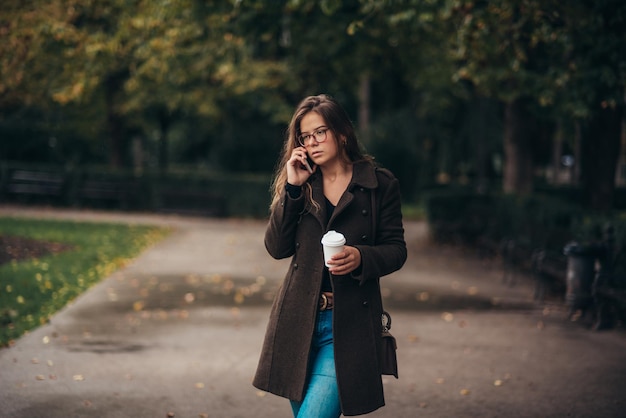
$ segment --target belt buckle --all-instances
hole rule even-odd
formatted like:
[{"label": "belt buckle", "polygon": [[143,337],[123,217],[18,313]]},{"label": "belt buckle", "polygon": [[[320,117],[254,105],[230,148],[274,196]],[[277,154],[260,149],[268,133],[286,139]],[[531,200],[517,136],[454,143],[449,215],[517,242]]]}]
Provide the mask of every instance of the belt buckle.
[{"label": "belt buckle", "polygon": [[319,309],[321,310],[319,311],[325,311],[328,306],[328,297],[323,293],[321,294],[322,304]]}]

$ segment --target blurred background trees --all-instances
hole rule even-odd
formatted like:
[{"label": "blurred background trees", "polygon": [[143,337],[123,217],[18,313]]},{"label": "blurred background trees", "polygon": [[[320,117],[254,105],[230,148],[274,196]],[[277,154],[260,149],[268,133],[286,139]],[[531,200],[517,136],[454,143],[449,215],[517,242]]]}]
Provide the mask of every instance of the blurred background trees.
[{"label": "blurred background trees", "polygon": [[548,184],[580,187],[585,205],[602,211],[613,207],[616,184],[620,186],[624,135],[624,99],[626,92],[626,3],[620,0],[575,1],[529,0],[470,1],[466,0],[238,0],[226,1],[194,0],[6,0],[0,8],[0,162],[25,162],[65,167],[96,166],[132,170],[135,176],[154,171],[165,175],[177,170],[213,173],[271,174],[278,156],[286,124],[295,105],[307,94],[329,93],[348,108],[367,150],[399,176],[407,202],[419,201],[423,189],[455,184],[467,186],[480,193],[493,190],[525,196]]}]

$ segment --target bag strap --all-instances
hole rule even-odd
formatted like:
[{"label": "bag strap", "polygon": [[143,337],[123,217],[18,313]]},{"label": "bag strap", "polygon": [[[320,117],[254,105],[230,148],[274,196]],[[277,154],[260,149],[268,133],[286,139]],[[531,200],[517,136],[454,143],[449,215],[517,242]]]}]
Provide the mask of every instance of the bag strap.
[{"label": "bag strap", "polygon": [[[377,223],[378,211],[377,213],[375,202],[376,204],[376,188],[372,188],[371,191],[370,195],[371,199],[372,231],[372,239],[373,245],[376,245],[376,235]],[[378,169],[376,166],[374,169],[376,175]]]},{"label": "bag strap", "polygon": [[[372,225],[372,235],[373,243],[375,246],[376,242],[377,220],[378,213],[375,209],[376,197],[375,193],[376,189],[371,189],[371,203]],[[381,319],[383,332],[386,333],[391,329],[391,315],[387,311],[383,310]],[[376,167],[375,166],[375,174],[379,168]]]},{"label": "bag strap", "polygon": [[390,314],[386,311],[383,311],[382,316],[382,329],[384,333],[388,332],[391,328],[391,322],[392,322]]}]

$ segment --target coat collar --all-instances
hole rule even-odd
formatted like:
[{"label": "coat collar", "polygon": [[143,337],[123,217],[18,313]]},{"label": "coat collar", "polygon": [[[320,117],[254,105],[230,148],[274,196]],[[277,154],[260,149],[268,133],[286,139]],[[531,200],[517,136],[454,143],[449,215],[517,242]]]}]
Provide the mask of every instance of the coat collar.
[{"label": "coat collar", "polygon": [[[376,168],[370,161],[360,161],[353,164],[353,170],[352,179],[349,184],[346,191],[341,198],[334,212],[329,224],[333,222],[331,221],[348,206],[354,197],[351,191],[358,187],[373,189],[378,187],[378,180],[376,176]],[[323,192],[323,179],[320,171],[316,171],[310,180],[312,188],[313,199],[319,203],[321,211],[314,214],[321,224],[325,228],[326,211],[325,198]]]},{"label": "coat collar", "polygon": [[353,175],[352,180],[348,187],[349,190],[354,187],[360,186],[365,188],[372,189],[376,188],[378,185],[378,180],[376,176],[375,170],[375,166],[371,162],[367,161],[362,161],[354,163],[353,168]]},{"label": "coat collar", "polygon": [[[353,171],[352,178],[347,189],[349,191],[356,187],[362,187],[372,189],[378,187],[378,180],[376,176],[375,167],[370,161],[360,161],[353,163]],[[322,190],[322,178],[321,171],[316,171],[316,173],[312,176],[310,180],[314,190],[317,189]],[[323,192],[321,196],[323,197]]]}]

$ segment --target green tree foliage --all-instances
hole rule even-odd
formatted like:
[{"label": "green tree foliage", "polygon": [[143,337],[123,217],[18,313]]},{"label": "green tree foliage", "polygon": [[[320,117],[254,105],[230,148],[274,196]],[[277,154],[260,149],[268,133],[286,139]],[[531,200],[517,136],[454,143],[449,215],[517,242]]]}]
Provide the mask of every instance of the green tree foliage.
[{"label": "green tree foliage", "polygon": [[[51,2],[34,2],[15,7],[14,14],[21,18],[9,24],[13,42],[29,53],[12,60],[7,52],[2,57],[11,64],[5,68],[13,73],[18,66],[29,78],[16,76],[0,87],[4,93],[22,89],[41,99],[50,100],[62,105],[74,103],[91,103],[102,98],[105,105],[109,137],[110,161],[113,166],[121,166],[123,151],[130,131],[155,122],[162,129],[161,137],[166,139],[167,129],[179,114],[191,114],[217,121],[223,116],[223,102],[264,90],[268,94],[281,83],[285,66],[278,61],[256,59],[242,34],[236,32],[236,9],[228,2],[199,2],[190,0],[168,1],[86,1],[56,0]],[[265,111],[275,111],[277,107],[260,106]],[[272,103],[284,106],[280,100],[275,99],[264,103]]]},{"label": "green tree foliage", "polygon": [[556,125],[568,148],[584,150],[583,180],[595,207],[606,207],[611,195],[624,105],[626,56],[625,37],[626,3],[620,0],[558,2],[553,0],[279,0],[270,2],[259,0],[204,1],[198,0],[12,0],[4,3],[0,24],[0,66],[0,109],[4,118],[27,105],[57,121],[77,120],[79,110],[97,126],[98,135],[81,128],[74,131],[100,142],[105,137],[110,165],[129,165],[131,139],[156,156],[162,171],[170,165],[169,156],[176,162],[243,171],[270,171],[279,151],[285,125],[295,104],[306,94],[332,93],[347,107],[368,149],[403,177],[403,184],[422,184],[452,176],[484,179],[496,170],[492,156],[504,151],[504,191],[524,194],[532,191],[537,154],[547,154]]},{"label": "green tree foliage", "polygon": [[[455,79],[468,80],[483,95],[501,100],[506,104],[504,146],[506,163],[503,180],[505,192],[528,192],[532,189],[533,175],[533,146],[545,127],[540,120],[548,114],[554,124],[554,118],[582,119],[588,128],[583,139],[586,144],[587,170],[585,176],[592,206],[600,209],[610,207],[619,144],[620,126],[623,115],[626,64],[624,23],[626,8],[623,2],[609,0],[594,2],[565,2],[526,0],[517,1],[499,0],[495,1],[449,1],[443,15],[455,25],[452,41],[454,57],[458,63]],[[603,123],[594,122],[599,117]]]}]

